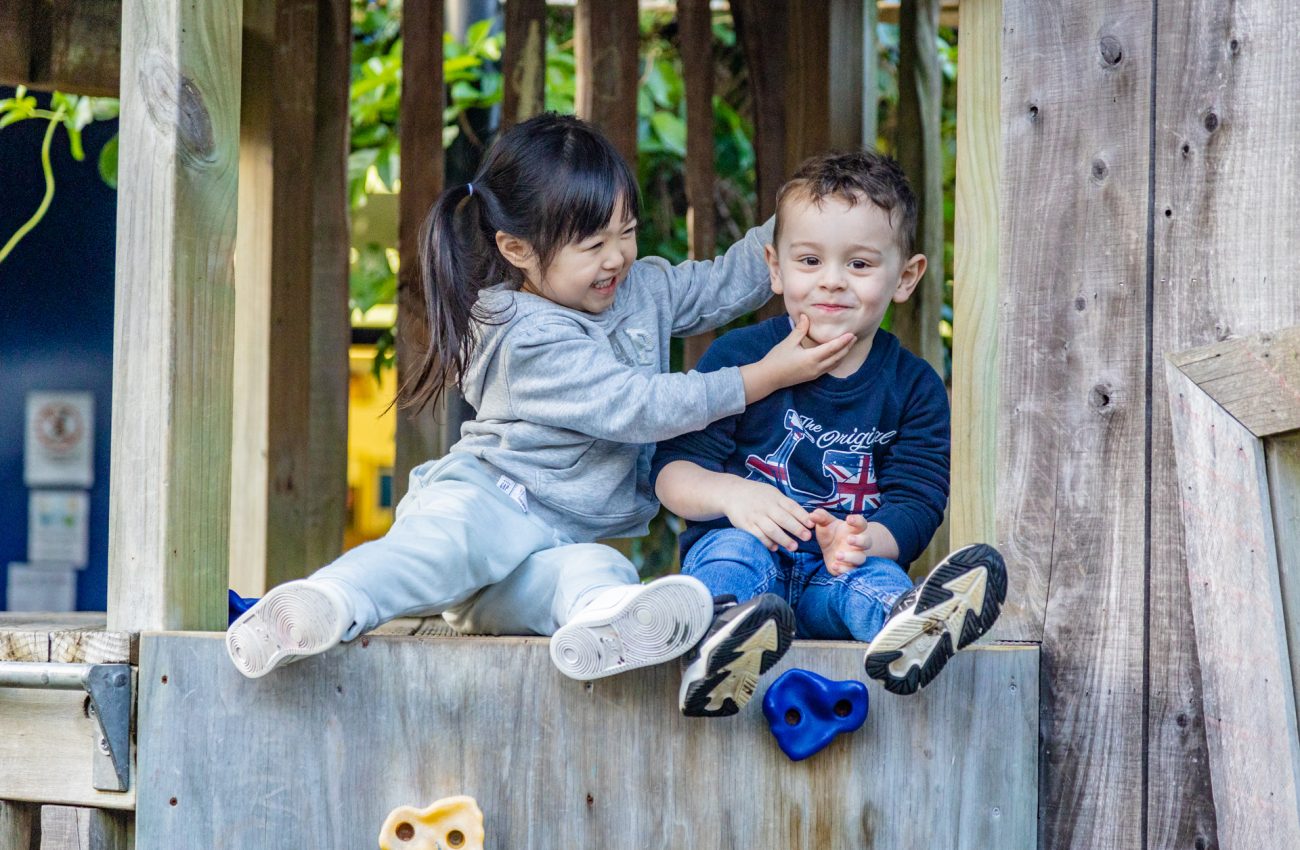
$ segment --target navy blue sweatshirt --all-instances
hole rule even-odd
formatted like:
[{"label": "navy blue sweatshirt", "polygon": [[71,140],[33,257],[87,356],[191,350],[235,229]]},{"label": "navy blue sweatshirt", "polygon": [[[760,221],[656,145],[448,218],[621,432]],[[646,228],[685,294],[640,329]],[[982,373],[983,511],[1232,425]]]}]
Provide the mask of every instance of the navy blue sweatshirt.
[{"label": "navy blue sweatshirt", "polygon": [[[867,359],[855,373],[842,379],[827,375],[813,381],[777,391],[737,414],[715,421],[704,429],[659,443],[653,460],[652,483],[666,464],[685,459],[711,471],[729,473],[775,486],[810,511],[821,506],[840,518],[857,512],[889,529],[899,546],[899,563],[904,567],[922,552],[942,520],[949,482],[950,413],[943,381],[926,362],[902,348],[895,336],[879,329]],[[790,333],[789,317],[779,317],[725,334],[710,347],[696,368],[705,372],[757,362]],[[730,527],[726,517],[706,522],[689,522],[680,542],[683,556],[708,529]],[[800,544],[803,551],[819,551],[815,539]]]}]

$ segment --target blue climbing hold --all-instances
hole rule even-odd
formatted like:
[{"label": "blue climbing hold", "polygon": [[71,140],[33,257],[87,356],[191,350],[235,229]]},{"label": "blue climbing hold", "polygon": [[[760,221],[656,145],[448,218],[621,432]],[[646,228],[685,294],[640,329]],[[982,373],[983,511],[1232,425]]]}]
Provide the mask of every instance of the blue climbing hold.
[{"label": "blue climbing hold", "polygon": [[806,759],[828,746],[836,735],[855,731],[863,725],[868,713],[869,698],[866,685],[858,681],[833,681],[804,669],[790,669],[783,674],[767,689],[763,702],[763,711],[773,735],[783,752],[793,761]]}]

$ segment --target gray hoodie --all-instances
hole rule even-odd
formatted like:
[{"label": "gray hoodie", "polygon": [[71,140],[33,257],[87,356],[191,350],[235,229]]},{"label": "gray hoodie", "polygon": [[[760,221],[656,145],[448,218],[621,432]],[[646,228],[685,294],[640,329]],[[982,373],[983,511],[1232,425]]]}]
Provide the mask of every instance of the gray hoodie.
[{"label": "gray hoodie", "polygon": [[708,373],[669,373],[669,339],[712,330],[762,305],[772,293],[762,249],[771,238],[771,222],[752,230],[720,259],[672,265],[658,257],[635,261],[609,309],[594,316],[500,284],[482,291],[480,301],[501,323],[478,325],[478,345],[461,382],[461,390],[478,415],[462,427],[461,438],[450,450],[478,456],[527,510],[576,542],[643,535],[659,507],[649,483],[650,460],[655,442],[700,429],[718,419],[741,412],[746,404],[739,368],[731,367]]}]

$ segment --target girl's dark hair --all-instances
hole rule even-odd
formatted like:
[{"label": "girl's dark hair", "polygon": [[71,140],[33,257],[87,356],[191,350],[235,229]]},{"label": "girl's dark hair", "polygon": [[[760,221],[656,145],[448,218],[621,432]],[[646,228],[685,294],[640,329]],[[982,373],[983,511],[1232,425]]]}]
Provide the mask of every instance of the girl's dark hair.
[{"label": "girl's dark hair", "polygon": [[573,116],[544,113],[512,127],[493,144],[470,183],[444,190],[421,227],[419,238],[419,273],[428,343],[416,347],[419,360],[400,386],[401,405],[419,410],[438,401],[446,387],[461,380],[478,342],[473,323],[489,323],[496,319],[477,302],[480,289],[506,280],[517,288],[523,284],[523,273],[504,259],[496,247],[495,235],[499,230],[527,241],[544,272],[562,247],[601,231],[620,207],[634,220],[639,214],[639,193],[634,173],[608,140],[593,126]]}]

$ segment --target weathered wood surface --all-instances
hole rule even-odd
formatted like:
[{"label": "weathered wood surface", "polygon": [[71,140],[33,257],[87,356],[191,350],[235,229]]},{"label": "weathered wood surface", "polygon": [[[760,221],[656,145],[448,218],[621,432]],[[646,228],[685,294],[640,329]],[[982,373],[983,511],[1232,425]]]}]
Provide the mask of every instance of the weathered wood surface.
[{"label": "weathered wood surface", "polygon": [[[865,17],[869,4],[859,0],[831,0],[829,4],[827,70],[828,147],[841,150],[856,150],[866,145],[874,146],[875,118],[873,114],[871,125],[873,132],[870,136],[864,135],[864,112],[877,110],[875,38],[874,26],[868,33]],[[871,63],[865,62],[869,54]]]},{"label": "weathered wood surface", "polygon": [[[864,728],[803,763],[789,763],[770,738],[757,698],[736,719],[683,719],[676,706],[679,668],[673,663],[587,684],[564,679],[550,665],[546,639],[457,639],[373,638],[256,681],[244,680],[227,664],[217,635],[150,635],[141,649],[141,782],[152,791],[139,801],[137,831],[139,850],[261,846],[267,835],[294,834],[296,847],[353,848],[369,846],[388,810],[462,792],[474,796],[485,812],[488,844],[495,847],[722,848],[777,846],[829,848],[1033,848],[1037,773],[1037,648],[999,645],[960,654],[933,685],[912,698],[893,697],[871,684],[872,711]],[[861,645],[800,642],[782,665],[810,668],[833,679],[860,678]],[[273,741],[275,746],[233,747],[214,760],[211,741]]]},{"label": "weathered wood surface", "polygon": [[637,159],[637,97],[639,38],[637,0],[577,0],[574,10],[574,46],[576,69],[575,112],[600,128],[635,171]]},{"label": "weathered wood surface", "polygon": [[[0,661],[22,661],[43,662],[51,660],[52,644],[56,637],[59,641],[59,656],[69,653],[67,646],[73,643],[84,645],[94,644],[105,651],[111,646],[115,652],[121,649],[124,635],[103,633],[107,615],[97,612],[72,612],[43,614],[0,613]],[[105,635],[105,637],[89,637],[89,635]]]},{"label": "weathered wood surface", "polygon": [[[444,5],[440,0],[407,0],[403,8],[403,83],[400,106],[401,166],[402,191],[399,198],[398,247],[400,258],[398,277],[398,321],[396,345],[396,366],[399,387],[405,379],[428,338],[424,301],[419,282],[418,245],[420,227],[444,186],[443,112],[445,100],[442,61]],[[399,501],[406,491],[411,468],[439,455],[442,450],[441,429],[435,416],[448,413],[428,409],[417,415],[397,409],[394,479],[394,499]]]},{"label": "weathered wood surface", "polygon": [[[708,0],[680,0],[677,10],[686,107],[686,135],[685,190],[688,203],[687,218],[688,251],[692,259],[712,258],[716,247],[716,229],[714,145],[713,78],[715,71],[712,36],[712,14]],[[684,339],[683,372],[693,369],[717,335],[711,331]]]},{"label": "weathered wood surface", "polygon": [[9,850],[41,850],[41,811],[38,805],[0,800],[0,846]]},{"label": "weathered wood surface", "polygon": [[89,698],[84,692],[74,691],[0,688],[0,716],[4,731],[0,741],[0,799],[118,809],[133,809],[136,801],[136,781],[126,793],[98,791],[92,787],[93,753],[97,745],[97,726],[87,717],[85,705]]},{"label": "weathered wood surface", "polygon": [[502,59],[503,88],[502,105],[502,129],[543,112],[545,97],[546,0],[512,0],[504,5],[504,32],[505,40]]},{"label": "weathered wood surface", "polygon": [[956,197],[954,245],[952,427],[952,483],[949,507],[951,547],[995,540],[995,485],[997,461],[999,234],[1001,155],[1000,95],[1002,20],[1002,0],[967,0],[960,8],[962,45],[957,82]]},{"label": "weathered wood surface", "polygon": [[237,201],[241,3],[234,0],[197,4],[151,0],[124,0],[114,355],[108,609],[110,630],[122,631],[177,628],[217,628],[224,624],[227,575],[234,299],[233,258]]},{"label": "weathered wood surface", "polygon": [[121,0],[0,0],[0,74],[0,85],[24,85],[41,90],[56,89],[70,93],[109,96],[116,96],[119,88],[120,60]]},{"label": "weathered wood surface", "polygon": [[[1300,65],[1292,37],[1300,25],[1300,7],[1277,0],[1250,0],[1229,4],[1199,0],[1184,4],[1155,3],[1159,59],[1152,119],[1152,336],[1149,604],[1149,848],[1168,848],[1218,844],[1208,775],[1197,646],[1187,615],[1190,605],[1179,491],[1162,357],[1169,353],[1300,324],[1300,307],[1291,246],[1300,236],[1300,200],[1290,188],[1297,175],[1293,140],[1300,132],[1300,116],[1288,105]],[[1120,42],[1123,61],[1149,50],[1149,39]]]},{"label": "weathered wood surface", "polygon": [[893,307],[891,329],[906,348],[926,360],[941,376],[945,374],[944,348],[939,332],[945,280],[944,260],[945,242],[941,113],[943,81],[936,44],[938,32],[939,0],[915,0],[900,7],[896,155],[907,176],[919,203],[915,250],[927,256],[927,270],[908,302]]},{"label": "weathered wood surface", "polygon": [[[1170,361],[1252,433],[1259,437],[1300,429],[1300,326],[1219,343],[1170,356]],[[1292,295],[1300,299],[1300,290],[1293,290]]]},{"label": "weathered wood surface", "polygon": [[1172,363],[1166,369],[1177,463],[1188,577],[1200,666],[1219,845],[1225,849],[1300,846],[1300,754],[1295,701],[1263,444]]},{"label": "weathered wood surface", "polygon": [[1269,488],[1268,499],[1272,512],[1271,520],[1276,542],[1279,583],[1286,629],[1286,645],[1289,649],[1291,680],[1296,691],[1295,700],[1300,705],[1300,432],[1267,439],[1263,443]]},{"label": "weathered wood surface", "polygon": [[754,104],[754,143],[758,219],[764,221],[774,213],[776,195],[785,178],[786,108],[785,102],[787,57],[786,37],[789,0],[732,0],[731,5],[738,40],[745,58],[749,79],[749,91]]},{"label": "weathered wood surface", "polygon": [[[1142,0],[1114,0],[1101,4],[1007,0],[1003,5],[1002,97],[1001,354],[998,424],[997,537],[1011,570],[1010,598],[994,635],[1043,640],[1044,671],[1040,728],[1043,740],[1039,847],[1087,847],[1091,850],[1127,850],[1142,844],[1144,801],[1144,614],[1146,362],[1145,287],[1151,60],[1151,4]],[[1128,45],[1119,64],[1106,64],[1099,49],[1098,32]]]},{"label": "weathered wood surface", "polygon": [[32,850],[133,850],[133,817],[130,812],[56,806],[40,807],[41,830],[39,847]]}]

